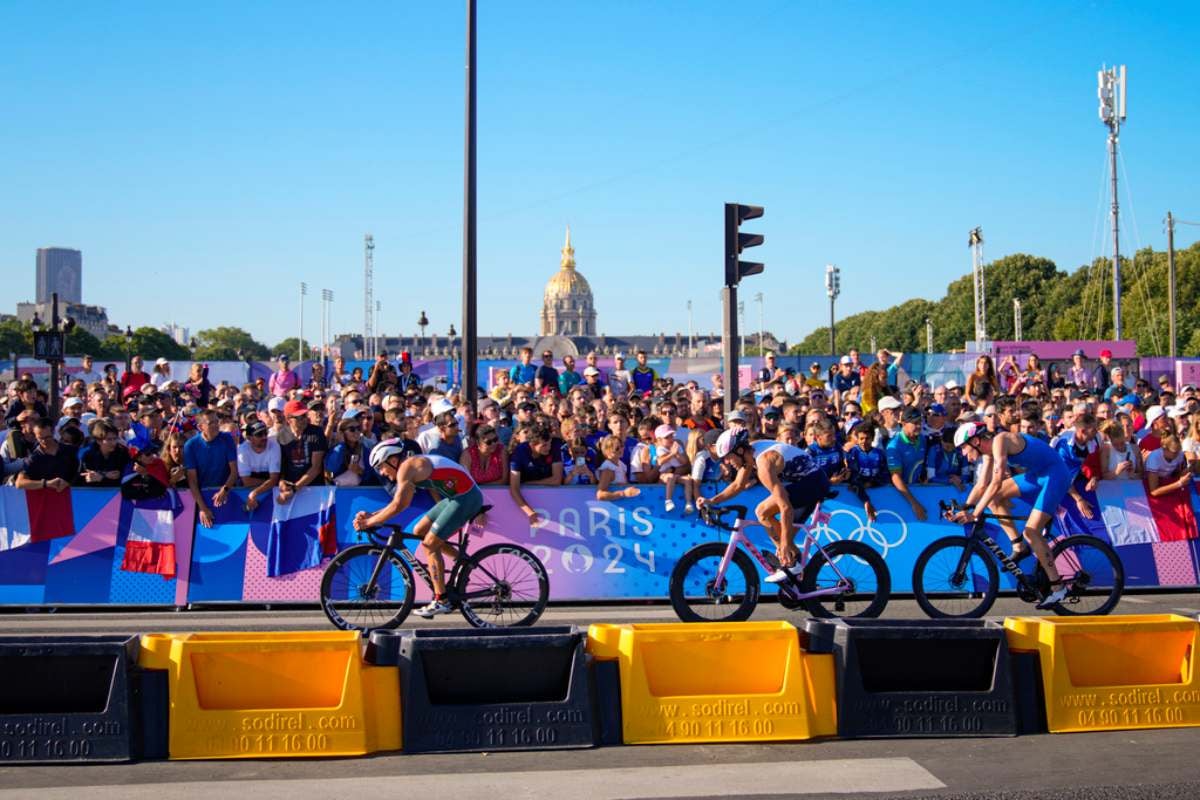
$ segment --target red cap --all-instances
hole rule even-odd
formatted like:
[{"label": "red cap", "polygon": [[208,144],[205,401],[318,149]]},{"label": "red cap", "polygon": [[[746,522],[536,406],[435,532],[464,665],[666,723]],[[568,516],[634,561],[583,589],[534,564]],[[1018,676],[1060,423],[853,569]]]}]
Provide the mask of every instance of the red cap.
[{"label": "red cap", "polygon": [[402,351],[400,354],[400,362],[411,362],[411,353],[408,351]]},{"label": "red cap", "polygon": [[307,407],[302,401],[292,400],[286,403],[284,409],[284,413],[286,417],[301,416],[307,415],[308,411]]},{"label": "red cap", "polygon": [[128,386],[123,390],[122,395],[123,399],[127,399],[136,395],[141,391],[137,388],[132,386]]},{"label": "red cap", "polygon": [[1112,351],[1108,349],[1102,349],[1098,355],[1102,358],[1112,358]]}]

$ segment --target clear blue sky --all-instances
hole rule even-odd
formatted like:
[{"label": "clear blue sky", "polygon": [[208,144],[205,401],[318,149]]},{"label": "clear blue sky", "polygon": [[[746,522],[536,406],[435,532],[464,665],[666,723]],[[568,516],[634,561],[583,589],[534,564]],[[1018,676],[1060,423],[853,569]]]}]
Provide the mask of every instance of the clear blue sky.
[{"label": "clear blue sky", "polygon": [[[1200,219],[1197,148],[1200,7],[1193,3],[605,2],[479,0],[479,241],[481,333],[535,333],[543,284],[557,268],[564,226],[571,223],[579,267],[593,285],[602,333],[617,334],[687,331],[686,300],[694,299],[697,331],[718,330],[722,202],[764,204],[766,274],[744,282],[745,297],[765,292],[767,327],[793,340],[826,321],[822,271],[829,261],[843,268],[842,314],[944,292],[947,282],[969,270],[968,229],[983,225],[988,259],[1019,251],[1045,255],[1070,270],[1107,250],[1095,234],[1106,134],[1096,115],[1095,74],[1103,62],[1129,65],[1129,123],[1121,138],[1134,204],[1123,224],[1126,245],[1166,247],[1160,220],[1168,208],[1184,219]],[[240,325],[270,344],[296,331],[298,281],[310,284],[305,332],[317,338],[320,288],[335,290],[334,329],[360,330],[362,319],[362,236],[376,236],[376,297],[383,301],[383,331],[412,333],[421,308],[439,333],[460,322],[464,4],[459,2],[285,3],[33,3],[0,5],[0,269],[6,277],[3,310],[33,296],[35,248],[57,244],[84,250],[84,301],[105,305],[116,324]],[[1180,228],[1177,242],[1187,246],[1200,229]]]}]

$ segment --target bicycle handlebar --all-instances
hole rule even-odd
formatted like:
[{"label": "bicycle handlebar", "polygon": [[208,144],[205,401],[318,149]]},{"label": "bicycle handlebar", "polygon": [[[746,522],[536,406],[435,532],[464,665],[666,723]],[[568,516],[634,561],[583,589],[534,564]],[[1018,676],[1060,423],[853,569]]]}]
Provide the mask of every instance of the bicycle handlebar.
[{"label": "bicycle handlebar", "polygon": [[[939,508],[941,512],[941,516],[948,521],[953,521],[953,516],[968,510],[966,506],[962,505],[955,499],[948,504],[943,500],[939,500]],[[988,519],[1010,521],[1025,521],[1027,517],[1012,515],[998,514],[988,511],[986,511],[975,519],[980,522]]]},{"label": "bicycle handlebar", "polygon": [[744,519],[748,513],[747,506],[737,505],[715,506],[707,504],[700,508],[701,519],[710,526],[732,530],[732,526],[724,522],[722,518],[731,514],[735,515],[739,520]]}]

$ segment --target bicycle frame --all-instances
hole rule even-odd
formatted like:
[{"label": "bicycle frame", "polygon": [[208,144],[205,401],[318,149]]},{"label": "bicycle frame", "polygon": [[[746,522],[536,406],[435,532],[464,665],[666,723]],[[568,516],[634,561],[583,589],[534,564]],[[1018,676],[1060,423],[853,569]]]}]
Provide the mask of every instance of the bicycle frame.
[{"label": "bicycle frame", "polygon": [[[404,541],[422,542],[422,538],[404,531],[397,525],[386,524],[381,527],[389,527],[393,530],[385,539],[374,530],[365,531],[372,541],[384,548],[384,552],[377,562],[367,585],[367,591],[374,590],[389,552],[397,554],[426,585],[430,590],[434,590],[432,577],[426,565],[418,559],[415,553],[403,544]],[[450,546],[455,548],[458,554],[450,571],[445,577],[446,594],[453,601],[467,600],[488,595],[486,591],[473,592],[461,595],[454,589],[457,577],[465,561],[470,560],[470,556],[467,552],[471,529],[479,523],[469,522],[457,532],[460,536],[459,544]],[[494,579],[496,578],[485,570],[485,574]]]},{"label": "bicycle frame", "polygon": [[[733,526],[724,526],[730,533],[728,544],[714,580],[716,586],[722,585],[727,570],[739,545],[743,545],[762,568],[769,573],[775,570],[744,532],[748,528],[755,526],[764,527],[758,522],[751,522],[740,516]],[[814,548],[822,553],[838,578],[839,585],[847,580],[838,568],[834,560],[829,557],[820,543],[812,534],[811,524],[798,527],[804,532],[804,543],[799,562],[802,568],[806,568],[810,559],[815,553]],[[823,596],[842,594],[842,589],[838,586],[807,593],[792,591],[792,597],[798,601]],[[811,514],[814,522],[828,522],[828,516],[821,513],[820,503]]]}]

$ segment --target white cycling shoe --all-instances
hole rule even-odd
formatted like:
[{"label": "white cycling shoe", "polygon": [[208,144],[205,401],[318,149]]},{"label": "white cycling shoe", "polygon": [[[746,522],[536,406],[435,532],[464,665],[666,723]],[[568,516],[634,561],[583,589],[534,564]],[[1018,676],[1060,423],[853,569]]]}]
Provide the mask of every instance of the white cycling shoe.
[{"label": "white cycling shoe", "polygon": [[776,584],[786,581],[790,577],[798,577],[803,573],[803,568],[799,565],[793,565],[792,567],[786,568],[781,567],[774,572],[767,576],[764,580],[769,583]]},{"label": "white cycling shoe", "polygon": [[425,606],[412,612],[425,619],[430,619],[437,615],[450,613],[454,611],[453,606],[447,602],[434,600]]},{"label": "white cycling shoe", "polygon": [[1064,582],[1035,606],[1038,610],[1045,610],[1051,608],[1066,599],[1070,593],[1070,587]]}]

